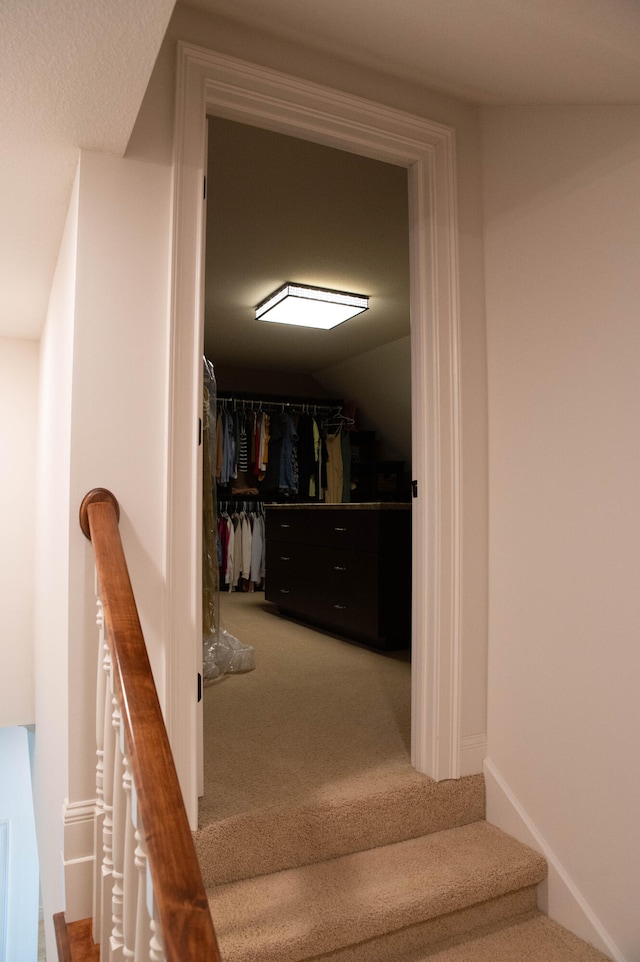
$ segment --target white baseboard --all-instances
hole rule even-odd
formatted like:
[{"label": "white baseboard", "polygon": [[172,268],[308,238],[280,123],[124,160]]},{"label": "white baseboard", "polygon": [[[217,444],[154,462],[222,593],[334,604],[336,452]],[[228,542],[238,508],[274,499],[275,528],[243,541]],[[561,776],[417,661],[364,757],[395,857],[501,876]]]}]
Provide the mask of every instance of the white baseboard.
[{"label": "white baseboard", "polygon": [[483,773],[483,764],[487,751],[487,737],[485,732],[474,734],[461,737],[460,756],[460,777]]},{"label": "white baseboard", "polygon": [[65,920],[71,922],[91,917],[93,910],[94,825],[95,815],[95,799],[70,803],[66,799],[63,808],[63,830],[64,834],[63,853],[63,865],[65,888]]},{"label": "white baseboard", "polygon": [[546,841],[537,829],[518,800],[490,760],[485,758],[484,769],[486,792],[486,820],[546,857],[548,865],[548,878],[539,888],[539,906],[550,917],[581,938],[609,956],[616,962],[630,962],[622,954],[608,934]]}]

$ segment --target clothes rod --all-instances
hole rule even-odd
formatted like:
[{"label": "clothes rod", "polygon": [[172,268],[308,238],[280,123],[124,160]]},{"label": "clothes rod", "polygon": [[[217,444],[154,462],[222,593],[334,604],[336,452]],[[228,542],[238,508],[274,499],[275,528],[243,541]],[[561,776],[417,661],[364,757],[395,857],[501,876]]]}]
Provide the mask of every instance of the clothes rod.
[{"label": "clothes rod", "polygon": [[264,409],[277,411],[294,410],[303,413],[316,413],[320,412],[333,413],[339,413],[343,410],[341,404],[326,405],[318,404],[314,402],[305,402],[299,401],[293,402],[270,400],[250,399],[234,397],[225,397],[217,396],[216,401],[219,404],[231,404],[236,406],[241,405],[243,409],[256,410]]}]

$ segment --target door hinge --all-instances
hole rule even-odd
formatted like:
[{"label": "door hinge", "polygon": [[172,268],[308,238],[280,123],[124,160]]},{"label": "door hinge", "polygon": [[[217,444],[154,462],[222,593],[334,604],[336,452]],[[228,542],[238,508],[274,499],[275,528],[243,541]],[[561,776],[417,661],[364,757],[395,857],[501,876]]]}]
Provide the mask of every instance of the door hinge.
[{"label": "door hinge", "polygon": [[202,420],[203,419],[199,418],[198,431],[198,445],[200,446],[202,443],[203,425]]},{"label": "door hinge", "polygon": [[197,678],[197,698],[198,704],[202,699],[202,674],[198,671]]},{"label": "door hinge", "polygon": [[412,492],[412,496],[414,499],[418,497],[418,481],[416,480],[412,480],[411,484]]},{"label": "door hinge", "polygon": [[203,179],[203,199],[206,200],[207,194],[207,183],[206,176],[204,176]]}]

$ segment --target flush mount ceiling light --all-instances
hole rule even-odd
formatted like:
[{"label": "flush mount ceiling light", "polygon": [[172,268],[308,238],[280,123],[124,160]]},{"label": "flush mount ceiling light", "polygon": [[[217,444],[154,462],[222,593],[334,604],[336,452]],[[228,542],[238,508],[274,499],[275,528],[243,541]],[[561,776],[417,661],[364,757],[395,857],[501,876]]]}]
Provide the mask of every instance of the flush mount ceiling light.
[{"label": "flush mount ceiling light", "polygon": [[273,293],[256,307],[256,319],[260,320],[329,330],[356,315],[368,309],[368,296],[331,290],[288,282]]}]

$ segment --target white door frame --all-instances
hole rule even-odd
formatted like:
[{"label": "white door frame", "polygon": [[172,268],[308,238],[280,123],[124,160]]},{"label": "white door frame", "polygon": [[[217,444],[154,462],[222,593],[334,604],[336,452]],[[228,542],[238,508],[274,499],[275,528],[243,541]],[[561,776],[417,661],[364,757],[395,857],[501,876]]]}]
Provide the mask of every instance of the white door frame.
[{"label": "white door frame", "polygon": [[411,279],[412,470],[419,496],[413,501],[412,764],[436,780],[459,777],[461,689],[461,458],[459,324],[455,144],[452,128],[338,91],[182,42],[178,54],[173,200],[173,242],[166,547],[168,624],[166,718],[191,825],[197,823],[197,736],[196,675],[201,654],[200,584],[201,482],[198,464],[198,426],[202,371],[204,246],[205,238],[203,187],[206,165],[206,113],[306,139],[408,168]]}]

